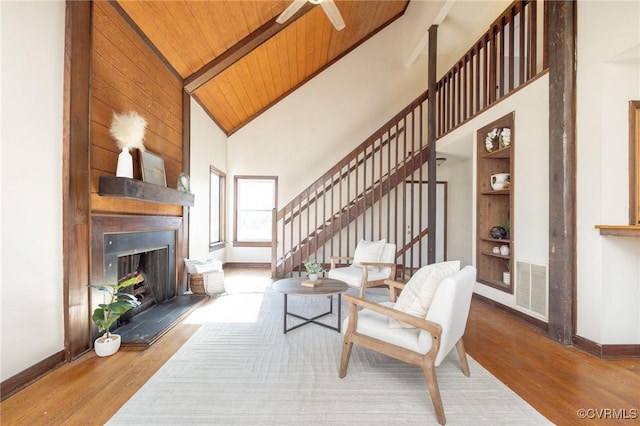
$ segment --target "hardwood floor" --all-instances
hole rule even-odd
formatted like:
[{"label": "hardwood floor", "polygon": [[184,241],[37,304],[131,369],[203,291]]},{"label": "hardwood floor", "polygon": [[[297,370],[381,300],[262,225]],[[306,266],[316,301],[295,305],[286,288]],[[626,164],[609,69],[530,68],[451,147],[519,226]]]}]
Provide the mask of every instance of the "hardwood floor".
[{"label": "hardwood floor", "polygon": [[[563,347],[550,340],[533,328],[504,312],[496,310],[481,302],[473,301],[465,338],[466,351],[475,359],[552,422],[561,425],[586,424],[611,424],[614,416],[625,416],[629,425],[640,421],[640,359],[602,360],[572,347]],[[110,358],[97,358],[92,352],[52,372],[0,404],[0,424],[5,425],[80,425],[103,425],[175,352],[200,327],[187,318],[146,351],[121,350]],[[244,277],[260,278],[268,277],[268,270],[230,269],[225,272],[225,279]],[[577,414],[579,409],[590,410],[586,413],[595,419],[580,419]]]}]

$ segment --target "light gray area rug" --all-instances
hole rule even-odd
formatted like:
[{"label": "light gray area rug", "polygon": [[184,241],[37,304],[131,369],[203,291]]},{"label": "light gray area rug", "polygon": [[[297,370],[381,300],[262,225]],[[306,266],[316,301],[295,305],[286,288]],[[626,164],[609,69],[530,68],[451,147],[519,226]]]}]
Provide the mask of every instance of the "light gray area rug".
[{"label": "light gray area rug", "polygon": [[[343,337],[336,332],[312,323],[283,335],[283,296],[268,287],[268,282],[251,284],[243,291],[233,291],[193,314],[189,320],[204,323],[194,335],[109,421],[109,425],[184,424],[249,425],[362,425],[438,424],[425,381],[420,369],[370,351],[354,346],[346,378],[337,378]],[[550,424],[545,418],[473,360],[469,358],[471,377],[462,375],[455,351],[436,369],[448,425],[513,425]],[[310,315],[321,312],[329,306],[326,298],[298,298],[290,296],[289,311]],[[333,325],[337,319],[335,314],[322,320]],[[300,320],[290,319],[289,327]]]}]

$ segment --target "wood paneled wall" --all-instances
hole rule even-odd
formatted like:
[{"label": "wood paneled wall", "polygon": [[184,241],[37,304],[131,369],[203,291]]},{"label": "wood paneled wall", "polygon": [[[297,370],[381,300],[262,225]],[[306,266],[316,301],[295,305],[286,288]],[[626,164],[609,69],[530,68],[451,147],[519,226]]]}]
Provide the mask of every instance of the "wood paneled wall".
[{"label": "wood paneled wall", "polygon": [[[183,216],[183,207],[98,196],[98,178],[103,175],[115,175],[119,150],[109,131],[113,112],[136,111],[147,120],[148,124],[145,140],[146,149],[161,156],[164,160],[168,187],[175,188],[178,175],[183,171],[183,82],[163,63],[109,2],[95,2],[93,9],[93,37],[92,41],[90,158],[91,162],[91,207],[93,212],[166,215]],[[139,154],[134,151],[134,177],[140,179]]]}]

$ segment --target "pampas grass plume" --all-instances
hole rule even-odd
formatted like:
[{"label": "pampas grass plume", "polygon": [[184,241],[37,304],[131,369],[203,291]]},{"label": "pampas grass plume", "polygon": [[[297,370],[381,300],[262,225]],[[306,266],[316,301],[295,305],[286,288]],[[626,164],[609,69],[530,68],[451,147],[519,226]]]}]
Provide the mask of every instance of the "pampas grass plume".
[{"label": "pampas grass plume", "polygon": [[126,147],[130,150],[134,149],[138,149],[141,151],[146,151],[143,143],[147,124],[146,120],[136,112],[131,111],[120,114],[114,112],[110,129],[110,133],[117,142],[117,146],[121,149]]}]

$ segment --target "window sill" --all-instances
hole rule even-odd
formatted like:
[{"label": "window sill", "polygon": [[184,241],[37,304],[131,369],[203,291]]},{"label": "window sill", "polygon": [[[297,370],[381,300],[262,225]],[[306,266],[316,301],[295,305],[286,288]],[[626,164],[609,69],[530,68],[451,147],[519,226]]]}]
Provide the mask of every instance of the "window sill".
[{"label": "window sill", "polygon": [[612,236],[635,237],[640,237],[640,225],[596,225],[595,228],[599,229],[600,235],[607,236]]},{"label": "window sill", "polygon": [[209,245],[209,252],[213,252],[225,248],[226,244],[225,242],[218,242]]},{"label": "window sill", "polygon": [[257,242],[237,241],[233,241],[233,246],[236,247],[267,247],[271,248],[272,244],[271,242]]}]

